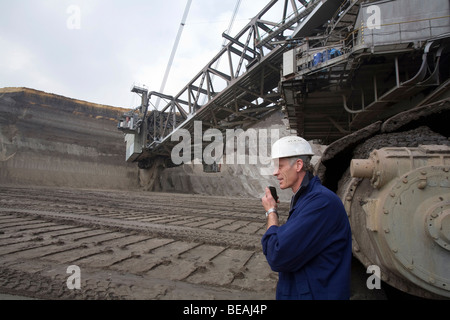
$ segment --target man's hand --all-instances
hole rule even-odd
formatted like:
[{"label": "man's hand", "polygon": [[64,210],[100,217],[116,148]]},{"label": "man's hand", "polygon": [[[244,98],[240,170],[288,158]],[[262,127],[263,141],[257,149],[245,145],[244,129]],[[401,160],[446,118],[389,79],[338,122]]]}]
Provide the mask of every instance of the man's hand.
[{"label": "man's hand", "polygon": [[[277,202],[279,203],[279,200],[276,202],[267,186],[265,190],[265,195],[261,198],[263,206],[266,211],[266,213],[269,209],[273,208],[277,209]],[[268,215],[267,220],[267,229],[274,225],[278,226],[279,224],[278,214],[274,212]]]},{"label": "man's hand", "polygon": [[[267,211],[272,208],[277,208],[277,203],[274,198],[273,198],[269,188],[267,186],[265,189],[265,194],[262,198],[262,204],[265,210],[266,211]],[[278,201],[279,203],[279,200]]]}]

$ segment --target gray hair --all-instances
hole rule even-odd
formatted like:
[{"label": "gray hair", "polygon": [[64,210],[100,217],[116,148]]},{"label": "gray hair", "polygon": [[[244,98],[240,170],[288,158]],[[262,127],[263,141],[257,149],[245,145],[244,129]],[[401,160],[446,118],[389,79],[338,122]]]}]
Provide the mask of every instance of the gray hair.
[{"label": "gray hair", "polygon": [[311,163],[311,156],[303,155],[301,156],[297,156],[289,157],[288,159],[291,166],[295,164],[295,162],[299,159],[303,161],[303,166],[302,171],[313,173],[314,173],[314,168],[312,164]]}]

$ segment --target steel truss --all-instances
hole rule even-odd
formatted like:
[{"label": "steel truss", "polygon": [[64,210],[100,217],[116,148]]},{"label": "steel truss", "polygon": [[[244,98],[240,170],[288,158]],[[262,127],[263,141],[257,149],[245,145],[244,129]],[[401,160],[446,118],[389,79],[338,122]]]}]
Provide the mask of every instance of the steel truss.
[{"label": "steel truss", "polygon": [[[327,1],[315,0],[297,2],[293,0],[272,0],[234,37],[227,34],[221,35],[229,41],[212,60],[175,96],[162,96],[170,101],[160,110],[149,111],[150,98],[154,95],[161,97],[160,93],[135,90],[142,98],[142,105],[134,111],[137,125],[126,132],[132,134],[141,135],[142,153],[131,160],[148,163],[155,157],[170,157],[170,151],[177,142],[171,141],[171,134],[182,128],[193,132],[194,121],[202,121],[203,129],[216,128],[223,132],[227,129],[242,128],[244,129],[281,108],[281,97],[278,87],[280,79],[280,69],[283,53],[289,46],[289,40],[295,37],[302,22],[306,20],[312,11]],[[218,61],[224,62],[219,66]]]}]

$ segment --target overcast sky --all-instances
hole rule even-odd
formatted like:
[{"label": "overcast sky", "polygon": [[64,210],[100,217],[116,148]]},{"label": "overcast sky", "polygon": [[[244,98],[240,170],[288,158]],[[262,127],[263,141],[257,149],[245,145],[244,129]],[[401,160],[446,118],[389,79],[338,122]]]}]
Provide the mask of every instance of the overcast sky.
[{"label": "overcast sky", "polygon": [[[130,91],[133,84],[146,85],[150,91],[159,91],[166,68],[187,2],[186,0],[0,0],[0,87],[27,87],[86,101],[120,107],[132,108],[139,104],[139,97]],[[223,40],[222,35],[229,25],[238,0],[193,0],[164,92],[174,96],[220,51]],[[241,0],[238,13],[230,34],[235,35],[267,4],[269,0]]]}]

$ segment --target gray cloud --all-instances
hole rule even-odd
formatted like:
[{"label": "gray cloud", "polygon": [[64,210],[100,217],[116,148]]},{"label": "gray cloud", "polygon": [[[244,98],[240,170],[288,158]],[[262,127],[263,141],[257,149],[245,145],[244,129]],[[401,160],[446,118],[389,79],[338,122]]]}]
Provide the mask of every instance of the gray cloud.
[{"label": "gray cloud", "polygon": [[[0,1],[0,87],[23,86],[97,103],[134,108],[132,94],[129,90],[134,82],[148,85],[151,90],[159,89],[186,3],[185,0],[158,1],[140,0],[19,0],[15,1]],[[230,20],[237,0],[193,0],[191,8],[165,92],[174,95],[218,52],[223,41],[221,35]],[[265,2],[254,0],[243,0],[235,27],[236,32],[264,6]],[[76,10],[68,10],[72,6],[79,9],[78,16]]]}]

